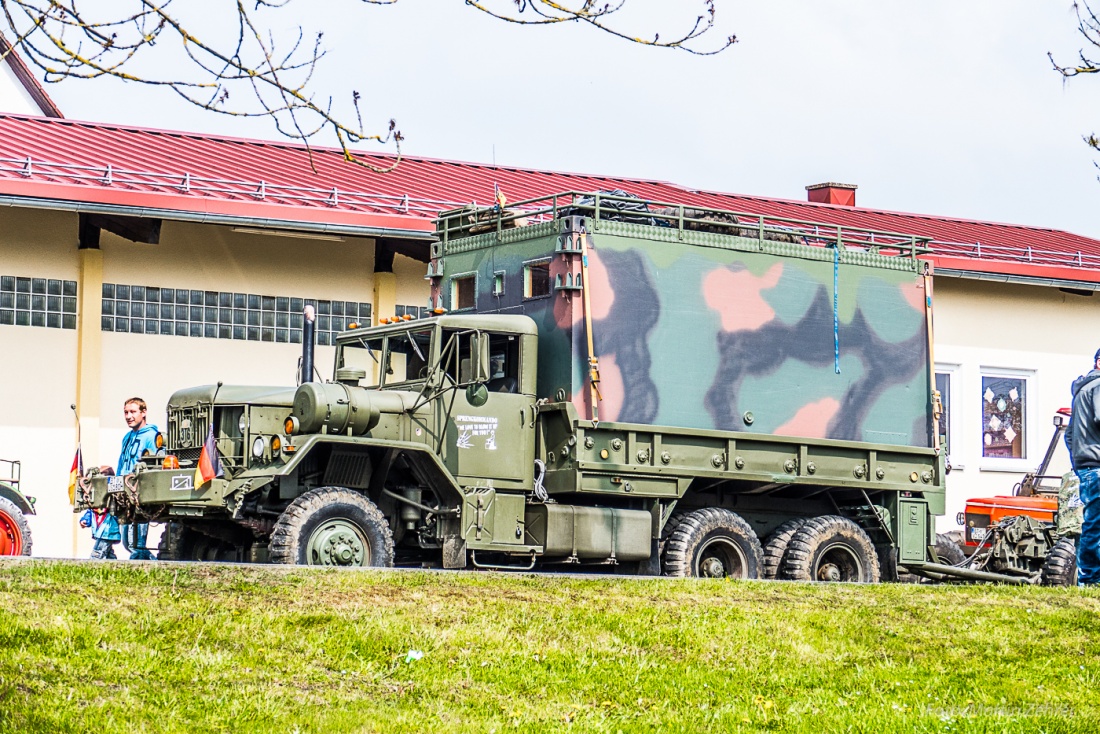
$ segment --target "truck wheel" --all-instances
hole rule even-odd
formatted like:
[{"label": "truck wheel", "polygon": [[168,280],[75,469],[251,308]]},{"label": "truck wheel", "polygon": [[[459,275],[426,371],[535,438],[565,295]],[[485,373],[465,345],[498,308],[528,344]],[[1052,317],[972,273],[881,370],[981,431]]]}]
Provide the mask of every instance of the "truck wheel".
[{"label": "truck wheel", "polygon": [[769,535],[763,546],[763,579],[776,579],[781,565],[782,559],[788,547],[790,541],[797,531],[806,523],[809,518],[793,518],[782,523]]},{"label": "truck wheel", "polygon": [[270,559],[272,563],[307,565],[391,567],[394,562],[394,549],[391,530],[385,517],[373,503],[358,492],[340,487],[322,487],[307,492],[293,501],[277,520],[270,539]]},{"label": "truck wheel", "polygon": [[1058,540],[1045,558],[1041,571],[1041,584],[1045,586],[1075,586],[1077,582],[1077,565],[1075,541],[1071,538],[1063,538]]},{"label": "truck wheel", "polygon": [[876,583],[880,580],[880,571],[874,547],[864,530],[851,519],[835,515],[827,515],[808,520],[795,534],[789,543],[780,571],[780,579],[810,581]]},{"label": "truck wheel", "polygon": [[966,560],[966,556],[959,544],[946,534],[940,533],[936,535],[935,552],[941,563],[948,565],[960,565]]},{"label": "truck wheel", "polygon": [[30,529],[25,516],[18,506],[6,498],[0,497],[0,556],[27,556],[31,555],[32,542]]},{"label": "truck wheel", "polygon": [[195,533],[180,523],[176,522],[170,522],[166,524],[158,546],[157,560],[166,561],[190,561],[195,560],[192,552]]},{"label": "truck wheel", "polygon": [[670,534],[663,555],[663,571],[666,576],[687,577],[755,579],[760,577],[763,553],[759,540],[747,522],[732,511],[718,508],[703,508],[685,514]]}]

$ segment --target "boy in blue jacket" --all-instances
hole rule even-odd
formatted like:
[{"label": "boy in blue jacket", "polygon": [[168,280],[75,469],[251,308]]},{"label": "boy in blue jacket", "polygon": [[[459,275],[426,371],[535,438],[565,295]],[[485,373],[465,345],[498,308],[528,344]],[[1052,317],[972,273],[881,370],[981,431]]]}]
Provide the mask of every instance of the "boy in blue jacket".
[{"label": "boy in blue jacket", "polygon": [[121,540],[121,535],[117,518],[102,509],[89,509],[84,512],[79,521],[80,527],[91,528],[95,543],[90,558],[95,559],[117,559],[113,545]]}]

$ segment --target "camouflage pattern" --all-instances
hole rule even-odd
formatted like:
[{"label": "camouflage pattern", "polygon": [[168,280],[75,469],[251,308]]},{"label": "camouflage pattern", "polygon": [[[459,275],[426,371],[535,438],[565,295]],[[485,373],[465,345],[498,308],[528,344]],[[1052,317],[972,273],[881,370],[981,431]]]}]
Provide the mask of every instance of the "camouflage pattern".
[{"label": "camouflage pattern", "polygon": [[1055,517],[1055,529],[1057,537],[1080,537],[1083,521],[1083,504],[1080,497],[1080,481],[1075,472],[1071,471],[1063,475],[1058,493],[1058,507]]},{"label": "camouflage pattern", "polygon": [[[925,447],[932,446],[931,381],[923,263],[908,254],[878,255],[864,248],[811,245],[795,234],[773,233],[760,238],[746,226],[682,228],[570,216],[441,242],[431,268],[432,303],[455,312],[454,278],[476,273],[476,312],[526,314],[537,322],[540,335],[538,396],[571,400],[582,416],[592,417],[582,286],[588,287],[602,398],[597,405],[600,420]],[[531,298],[524,268],[549,261],[550,294]],[[834,265],[837,270],[838,373],[834,349]],[[588,247],[588,281],[584,284],[582,246]]]}]

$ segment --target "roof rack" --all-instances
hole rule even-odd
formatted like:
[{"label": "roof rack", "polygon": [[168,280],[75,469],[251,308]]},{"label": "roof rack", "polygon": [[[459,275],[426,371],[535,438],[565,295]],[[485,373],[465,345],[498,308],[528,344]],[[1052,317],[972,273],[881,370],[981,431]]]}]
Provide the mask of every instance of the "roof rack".
[{"label": "roof rack", "polygon": [[881,255],[914,256],[931,252],[930,238],[904,234],[772,216],[701,207],[689,204],[645,200],[622,193],[570,191],[516,202],[505,207],[496,206],[480,208],[471,205],[442,212],[436,220],[436,235],[445,245],[448,241],[493,231],[499,236],[503,230],[553,220],[567,216],[584,216],[596,221],[613,220],[675,229],[681,236],[684,231],[705,231],[760,240],[772,240],[820,247],[857,248]]}]

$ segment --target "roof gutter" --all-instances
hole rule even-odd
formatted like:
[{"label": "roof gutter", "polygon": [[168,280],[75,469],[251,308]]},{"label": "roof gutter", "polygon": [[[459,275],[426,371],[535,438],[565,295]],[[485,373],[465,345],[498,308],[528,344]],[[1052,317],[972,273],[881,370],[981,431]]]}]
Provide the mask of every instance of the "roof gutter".
[{"label": "roof gutter", "polygon": [[935,273],[936,277],[951,277],[963,279],[986,281],[1045,287],[1061,288],[1065,289],[1096,292],[1100,291],[1100,282],[1054,278],[1046,278],[1033,276],[999,273],[981,272],[940,267],[935,267]]},{"label": "roof gutter", "polygon": [[84,213],[122,215],[203,224],[249,227],[289,231],[376,238],[381,237],[433,242],[437,239],[432,232],[421,230],[284,220],[271,218],[238,216],[205,212],[192,212],[168,209],[61,200],[31,197],[0,195],[0,206]]}]

